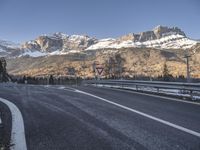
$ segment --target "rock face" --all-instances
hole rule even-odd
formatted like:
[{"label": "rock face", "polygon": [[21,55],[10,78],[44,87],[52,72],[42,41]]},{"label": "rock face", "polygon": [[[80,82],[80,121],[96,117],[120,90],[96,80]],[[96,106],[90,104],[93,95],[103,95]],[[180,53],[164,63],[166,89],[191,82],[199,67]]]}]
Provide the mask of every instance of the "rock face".
[{"label": "rock face", "polygon": [[44,36],[40,36],[40,37],[36,39],[36,43],[40,46],[40,49],[44,52],[50,52],[54,51],[58,49],[61,49],[63,45],[63,43],[62,39],[55,37],[56,38],[52,37]]},{"label": "rock face", "polygon": [[40,45],[35,41],[30,41],[25,43],[21,46],[22,48],[23,49],[39,49],[37,50],[41,49]]},{"label": "rock face", "polygon": [[89,36],[71,35],[73,36],[67,36],[69,37],[65,38],[63,44],[64,42],[63,49],[66,50],[83,50],[92,45],[96,43],[98,41],[94,38],[90,38]]},{"label": "rock face", "polygon": [[96,43],[96,39],[92,38],[88,37],[90,36],[78,35],[73,35],[69,36],[65,34],[61,33],[56,33],[52,35],[48,35],[40,36],[35,40],[27,42],[22,45],[22,48],[27,49],[34,49],[39,50],[43,52],[53,52],[58,50],[62,51],[77,50],[83,50],[95,43]]},{"label": "rock face", "polygon": [[119,40],[125,41],[130,40],[134,42],[144,42],[150,40],[154,40],[159,39],[166,36],[175,35],[181,35],[185,37],[186,37],[185,33],[180,29],[177,27],[173,27],[171,28],[162,26],[158,26],[154,28],[153,31],[149,31],[143,32],[137,34],[131,33],[127,35],[125,35],[119,38]]},{"label": "rock face", "polygon": [[111,48],[115,49],[126,48],[135,48],[133,47],[142,48],[147,48],[166,49],[187,49],[197,44],[197,41],[187,38],[184,32],[180,29],[176,27],[172,27],[172,28],[161,26],[157,26],[151,31],[142,32],[137,34],[133,33],[128,34],[108,42],[105,42],[105,40],[99,40],[97,44],[92,45],[91,47],[87,48],[87,50],[109,49]]},{"label": "rock face", "polygon": [[156,26],[158,27],[155,27],[153,31],[156,36],[157,40],[158,39],[165,36],[172,35],[177,35],[178,34],[183,36],[186,37],[185,33],[180,29],[177,27],[170,28],[161,26]]}]

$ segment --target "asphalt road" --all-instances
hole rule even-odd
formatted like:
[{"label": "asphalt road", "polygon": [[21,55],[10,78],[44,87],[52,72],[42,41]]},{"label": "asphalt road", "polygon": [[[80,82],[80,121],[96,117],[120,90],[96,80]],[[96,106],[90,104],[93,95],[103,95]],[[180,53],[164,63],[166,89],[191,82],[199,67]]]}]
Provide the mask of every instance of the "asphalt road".
[{"label": "asphalt road", "polygon": [[[8,100],[14,103],[20,110],[23,116],[25,128],[25,133],[28,150],[113,150],[126,150],[130,149],[143,150],[200,150],[200,138],[196,136],[166,125],[138,114],[116,106],[105,102],[93,97],[75,91],[68,88],[64,89],[57,86],[50,87],[25,85],[0,85],[0,97]],[[158,118],[168,121],[172,123],[197,132],[200,132],[200,105],[191,104],[179,102],[133,93],[105,88],[89,87],[75,87],[78,89],[90,93],[108,100],[139,111]]]}]

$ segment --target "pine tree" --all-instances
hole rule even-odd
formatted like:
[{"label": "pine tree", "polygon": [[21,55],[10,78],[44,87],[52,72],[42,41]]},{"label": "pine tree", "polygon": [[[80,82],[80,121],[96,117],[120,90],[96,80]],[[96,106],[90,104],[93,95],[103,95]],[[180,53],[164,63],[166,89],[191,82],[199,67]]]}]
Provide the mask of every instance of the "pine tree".
[{"label": "pine tree", "polygon": [[4,81],[3,80],[3,67],[1,59],[0,61],[0,82]]},{"label": "pine tree", "polygon": [[163,73],[163,77],[164,81],[169,81],[170,76],[168,68],[166,63],[164,64]]},{"label": "pine tree", "polygon": [[54,84],[54,80],[53,75],[50,75],[49,82],[49,84]]}]

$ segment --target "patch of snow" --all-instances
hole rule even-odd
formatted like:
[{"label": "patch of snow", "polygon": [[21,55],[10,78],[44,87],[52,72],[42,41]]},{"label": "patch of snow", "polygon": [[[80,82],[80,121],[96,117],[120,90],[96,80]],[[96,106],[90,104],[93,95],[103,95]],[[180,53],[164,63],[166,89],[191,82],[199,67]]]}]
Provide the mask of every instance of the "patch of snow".
[{"label": "patch of snow", "polygon": [[70,36],[66,34],[61,32],[57,32],[54,34],[52,35],[62,38],[60,39],[65,39],[69,37]]},{"label": "patch of snow", "polygon": [[79,50],[70,50],[69,53],[78,53],[82,51]]},{"label": "patch of snow", "polygon": [[81,35],[72,35],[68,38],[71,40],[78,40],[86,38],[85,36]]},{"label": "patch of snow", "polygon": [[6,51],[0,48],[0,52],[4,52]]},{"label": "patch of snow", "polygon": [[33,45],[37,45],[37,42],[35,41],[29,41],[26,43]]},{"label": "patch of snow", "polygon": [[20,57],[27,56],[34,57],[38,57],[44,56],[48,55],[45,53],[43,53],[39,51],[34,51],[26,50],[25,52],[20,55],[18,56]]},{"label": "patch of snow", "polygon": [[19,48],[20,46],[20,44],[16,44],[16,43],[4,40],[0,40],[0,45],[4,46],[8,48]]},{"label": "patch of snow", "polygon": [[47,54],[50,55],[60,55],[60,52],[62,51],[57,50],[55,51]]},{"label": "patch of snow", "polygon": [[193,95],[192,100],[200,100],[200,96],[194,96]]},{"label": "patch of snow", "polygon": [[80,43],[85,40],[86,41],[88,41],[92,39],[92,38],[89,37],[84,35],[73,35],[69,36],[68,40],[75,43]]},{"label": "patch of snow", "polygon": [[173,49],[186,48],[190,48],[196,44],[197,44],[198,41],[192,40],[188,38],[187,38],[182,35],[177,34],[175,35],[171,33],[167,36],[165,36],[159,39],[146,41],[144,42],[135,42],[130,40],[124,41],[118,41],[115,39],[104,39],[97,41],[99,42],[87,48],[86,50],[93,50],[109,48],[118,49],[122,48],[139,47],[157,48],[166,49],[172,48]]},{"label": "patch of snow", "polygon": [[51,39],[56,40],[65,39],[69,37],[70,36],[66,34],[61,32],[55,32],[57,33],[43,34],[41,36],[47,37]]},{"label": "patch of snow", "polygon": [[98,41],[98,43],[93,45],[86,49],[87,50],[93,50],[100,49],[109,48],[111,44],[112,46],[113,42],[114,42],[117,40],[110,38],[107,39],[102,39]]},{"label": "patch of snow", "polygon": [[72,53],[80,53],[82,51],[78,50],[71,50],[67,51],[61,50],[63,51],[58,50],[50,53],[47,54],[50,55],[64,55]]}]

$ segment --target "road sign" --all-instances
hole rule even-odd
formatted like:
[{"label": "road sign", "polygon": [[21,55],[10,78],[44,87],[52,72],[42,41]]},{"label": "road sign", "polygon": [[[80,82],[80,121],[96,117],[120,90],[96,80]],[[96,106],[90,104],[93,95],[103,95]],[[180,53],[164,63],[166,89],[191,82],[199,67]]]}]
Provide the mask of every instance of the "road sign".
[{"label": "road sign", "polygon": [[98,73],[98,75],[102,75],[104,68],[102,67],[96,67],[96,69]]}]

